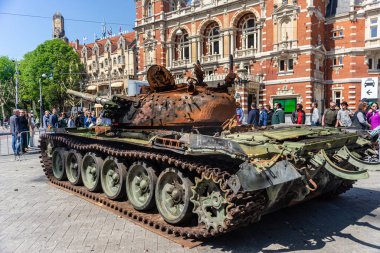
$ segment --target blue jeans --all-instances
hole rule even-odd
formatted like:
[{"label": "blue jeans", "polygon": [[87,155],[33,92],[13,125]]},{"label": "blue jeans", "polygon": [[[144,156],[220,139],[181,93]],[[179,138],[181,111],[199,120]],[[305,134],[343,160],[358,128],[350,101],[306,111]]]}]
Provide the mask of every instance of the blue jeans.
[{"label": "blue jeans", "polygon": [[311,122],[311,126],[319,126],[320,125],[319,121],[315,122]]},{"label": "blue jeans", "polygon": [[17,134],[12,134],[12,149],[15,156],[18,155],[19,155],[20,152],[21,140],[20,136],[15,135]]}]

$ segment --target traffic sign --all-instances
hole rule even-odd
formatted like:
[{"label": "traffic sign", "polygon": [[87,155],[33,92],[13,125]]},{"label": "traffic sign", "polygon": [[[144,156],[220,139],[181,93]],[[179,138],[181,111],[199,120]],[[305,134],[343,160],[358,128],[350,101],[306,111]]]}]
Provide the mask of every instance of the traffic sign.
[{"label": "traffic sign", "polygon": [[379,97],[378,84],[378,77],[369,77],[367,78],[362,78],[362,80],[361,85],[362,83],[361,90],[361,99],[365,98],[370,99],[376,99]]}]

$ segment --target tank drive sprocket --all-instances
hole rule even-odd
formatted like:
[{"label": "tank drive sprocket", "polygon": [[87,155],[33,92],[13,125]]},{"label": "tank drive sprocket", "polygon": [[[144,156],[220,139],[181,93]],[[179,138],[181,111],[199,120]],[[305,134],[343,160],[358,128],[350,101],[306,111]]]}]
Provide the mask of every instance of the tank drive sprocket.
[{"label": "tank drive sprocket", "polygon": [[191,200],[194,206],[193,211],[195,213],[198,215],[198,222],[204,224],[209,231],[223,231],[228,227],[227,220],[231,220],[230,210],[233,206],[233,203],[230,202],[228,197],[231,191],[226,187],[226,185],[221,178],[216,178],[213,174],[207,175],[203,173],[201,178],[195,178],[195,186],[192,187],[193,197],[192,195]]}]

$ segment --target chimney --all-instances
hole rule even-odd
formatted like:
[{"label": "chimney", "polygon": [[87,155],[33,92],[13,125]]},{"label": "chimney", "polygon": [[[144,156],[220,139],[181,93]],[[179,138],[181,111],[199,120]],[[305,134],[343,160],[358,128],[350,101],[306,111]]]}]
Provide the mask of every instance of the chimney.
[{"label": "chimney", "polygon": [[78,49],[79,47],[79,39],[76,39],[75,42],[75,49]]}]

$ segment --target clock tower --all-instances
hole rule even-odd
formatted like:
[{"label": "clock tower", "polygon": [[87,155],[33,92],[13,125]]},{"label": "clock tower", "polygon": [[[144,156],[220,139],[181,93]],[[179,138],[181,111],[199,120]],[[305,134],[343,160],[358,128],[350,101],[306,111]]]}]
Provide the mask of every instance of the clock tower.
[{"label": "clock tower", "polygon": [[64,22],[64,18],[60,12],[56,12],[53,17],[53,39],[60,39],[66,41],[64,42],[68,42],[68,40],[66,36],[65,35]]}]

